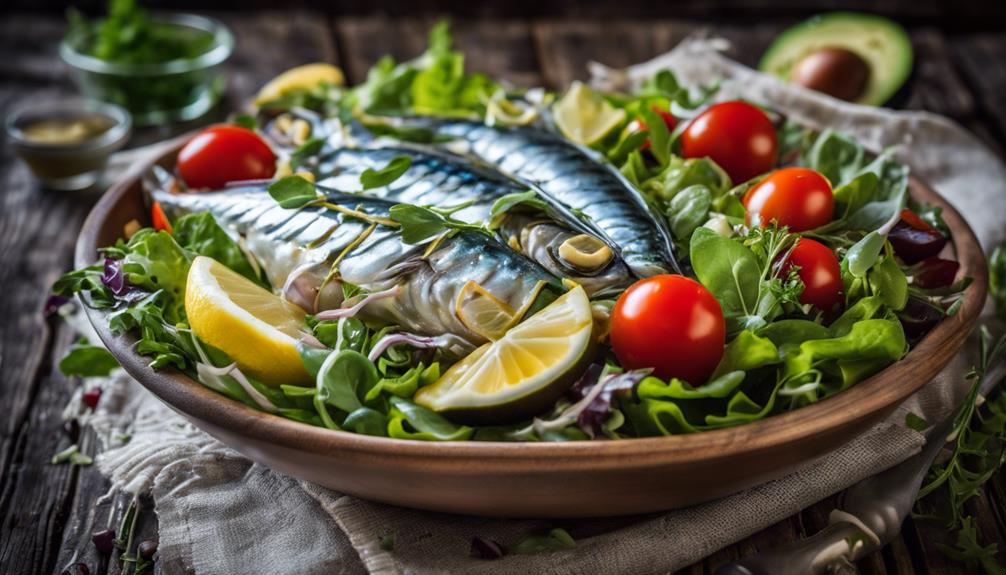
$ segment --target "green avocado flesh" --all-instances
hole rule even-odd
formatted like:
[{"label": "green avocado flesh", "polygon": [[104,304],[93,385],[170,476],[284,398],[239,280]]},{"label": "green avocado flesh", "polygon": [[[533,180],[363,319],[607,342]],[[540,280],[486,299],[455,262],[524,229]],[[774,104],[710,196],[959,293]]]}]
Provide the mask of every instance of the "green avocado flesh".
[{"label": "green avocado flesh", "polygon": [[759,67],[763,71],[789,80],[794,66],[806,56],[823,48],[843,48],[859,55],[869,65],[870,73],[866,88],[855,103],[870,105],[881,105],[888,101],[908,79],[912,68],[913,54],[910,40],[903,27],[888,19],[868,14],[849,12],[835,12],[814,17],[785,31],[775,40],[762,57]]}]

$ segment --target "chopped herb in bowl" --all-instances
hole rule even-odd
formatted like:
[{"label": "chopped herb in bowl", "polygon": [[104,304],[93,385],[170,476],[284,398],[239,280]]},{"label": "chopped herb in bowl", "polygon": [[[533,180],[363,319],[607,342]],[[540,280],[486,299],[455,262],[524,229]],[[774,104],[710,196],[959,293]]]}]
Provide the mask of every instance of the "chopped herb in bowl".
[{"label": "chopped herb in bowl", "polygon": [[223,24],[213,19],[187,14],[151,14],[133,0],[109,0],[107,16],[91,21],[73,9],[69,14],[70,26],[60,48],[61,56],[76,72],[83,91],[90,97],[122,105],[132,112],[137,123],[146,124],[195,118],[206,112],[217,100],[224,84],[218,68],[233,52],[233,36]]}]

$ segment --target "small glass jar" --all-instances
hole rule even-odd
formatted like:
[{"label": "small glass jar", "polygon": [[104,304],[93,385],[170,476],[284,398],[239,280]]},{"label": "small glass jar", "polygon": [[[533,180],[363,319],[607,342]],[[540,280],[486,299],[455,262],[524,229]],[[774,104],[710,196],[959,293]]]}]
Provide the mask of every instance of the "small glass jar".
[{"label": "small glass jar", "polygon": [[40,101],[32,100],[15,107],[6,119],[5,130],[17,153],[46,188],[57,190],[77,190],[89,187],[96,183],[111,154],[124,146],[130,135],[132,123],[130,114],[120,106],[78,98],[66,98]]}]

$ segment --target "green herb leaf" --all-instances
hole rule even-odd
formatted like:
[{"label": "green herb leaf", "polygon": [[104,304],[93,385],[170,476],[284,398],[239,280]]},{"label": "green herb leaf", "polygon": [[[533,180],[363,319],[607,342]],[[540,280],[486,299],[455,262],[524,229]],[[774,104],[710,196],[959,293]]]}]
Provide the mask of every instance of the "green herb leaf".
[{"label": "green herb leaf", "polygon": [[424,243],[450,230],[479,232],[490,236],[493,234],[481,225],[471,224],[454,219],[447,215],[457,209],[449,209],[445,210],[408,204],[397,204],[389,209],[389,217],[400,224],[400,228],[403,241],[409,244],[415,245]]},{"label": "green herb leaf", "polygon": [[62,373],[67,376],[92,377],[101,377],[108,376],[111,371],[120,366],[118,362],[104,347],[88,345],[84,343],[78,343],[73,345],[59,363],[59,368]]},{"label": "green herb leaf", "polygon": [[516,543],[510,549],[511,552],[517,554],[536,554],[571,549],[576,547],[575,540],[571,537],[567,531],[561,528],[554,528],[547,531],[535,531],[527,533],[520,537]]},{"label": "green herb leaf", "polygon": [[706,186],[697,184],[684,189],[676,194],[670,202],[667,209],[669,225],[673,236],[677,239],[689,238],[693,232],[707,220],[712,206],[712,194]]},{"label": "green herb leaf", "polygon": [[412,161],[411,157],[403,155],[396,157],[389,161],[387,165],[379,170],[368,168],[361,174],[360,181],[364,190],[386,186],[392,183],[400,177],[408,170],[411,165]]},{"label": "green herb leaf", "polygon": [[291,175],[283,178],[271,184],[268,188],[268,192],[272,198],[278,202],[281,207],[288,209],[297,209],[317,199],[318,195],[314,184],[302,177],[295,175]]},{"label": "green herb leaf", "polygon": [[318,154],[324,145],[325,141],[319,138],[312,138],[297,148],[290,156],[290,168],[295,170],[303,165],[311,158]]},{"label": "green herb leaf", "polygon": [[234,116],[231,122],[236,126],[251,130],[255,130],[257,127],[257,120],[253,115],[245,113],[239,113]]},{"label": "green herb leaf", "polygon": [[508,212],[520,206],[526,206],[541,212],[548,212],[549,208],[548,204],[540,199],[534,190],[527,190],[529,191],[504,195],[495,201],[490,211],[489,222],[489,228],[494,229],[498,227]]},{"label": "green herb leaf", "polygon": [[923,418],[912,412],[907,412],[905,420],[905,426],[910,429],[921,432],[929,427],[929,423]]}]

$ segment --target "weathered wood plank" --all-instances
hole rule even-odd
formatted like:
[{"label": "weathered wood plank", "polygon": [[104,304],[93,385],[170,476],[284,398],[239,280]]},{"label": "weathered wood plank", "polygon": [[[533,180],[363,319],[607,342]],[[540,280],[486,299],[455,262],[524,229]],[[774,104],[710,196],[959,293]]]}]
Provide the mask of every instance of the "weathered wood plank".
[{"label": "weathered wood plank", "polygon": [[976,103],[978,122],[986,127],[999,144],[1001,153],[1006,147],[1006,59],[1002,58],[1006,50],[1006,37],[1000,32],[990,32],[951,37],[950,45],[953,61],[966,85],[976,94]]}]

